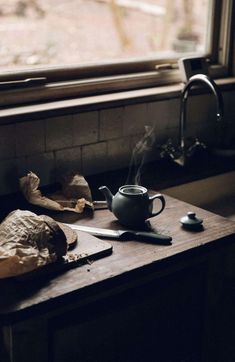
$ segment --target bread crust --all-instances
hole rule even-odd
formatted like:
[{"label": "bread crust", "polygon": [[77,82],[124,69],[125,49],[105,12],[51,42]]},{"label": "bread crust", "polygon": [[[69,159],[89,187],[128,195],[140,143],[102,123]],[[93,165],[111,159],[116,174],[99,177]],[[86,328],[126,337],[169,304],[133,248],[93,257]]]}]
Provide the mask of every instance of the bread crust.
[{"label": "bread crust", "polygon": [[65,233],[56,221],[50,217],[46,215],[40,215],[40,217],[50,229],[51,231],[51,238],[49,241],[52,246],[52,251],[56,252],[57,257],[61,257],[67,253],[68,246]]}]

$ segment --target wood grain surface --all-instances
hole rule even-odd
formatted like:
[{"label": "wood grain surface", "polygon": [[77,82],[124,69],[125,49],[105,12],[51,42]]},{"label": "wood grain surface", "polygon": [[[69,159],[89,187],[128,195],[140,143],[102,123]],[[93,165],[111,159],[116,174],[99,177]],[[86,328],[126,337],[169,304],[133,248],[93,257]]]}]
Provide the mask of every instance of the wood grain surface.
[{"label": "wood grain surface", "polygon": [[106,241],[98,239],[97,237],[81,231],[75,231],[66,226],[67,227],[62,226],[63,230],[66,231],[66,235],[69,248],[66,256],[53,263],[43,266],[35,270],[18,276],[11,279],[21,282],[47,280],[53,277],[57,274],[64,272],[72,268],[82,266],[80,265],[89,264],[98,259],[110,255],[112,252],[112,245]]},{"label": "wood grain surface", "polygon": [[[113,248],[113,253],[109,256],[95,261],[90,265],[83,265],[43,281],[22,284],[15,281],[1,281],[0,286],[1,290],[0,307],[0,321],[7,323],[12,320],[53,308],[59,303],[83,298],[86,296],[108,291],[115,287],[121,287],[134,281],[138,281],[144,276],[171,268],[176,264],[180,265],[194,256],[203,255],[213,250],[235,242],[235,223],[222,217],[170,197],[166,196],[166,208],[160,215],[150,219],[152,226],[161,233],[172,236],[172,245],[167,246],[150,244],[136,241],[123,242],[119,241],[109,241]],[[97,211],[80,216],[76,223],[84,225],[118,229],[122,228],[109,210],[97,210]],[[188,211],[196,212],[197,216],[203,219],[203,228],[200,232],[184,230],[179,221],[182,216],[186,215]],[[71,222],[69,215],[65,214],[57,221]]]}]

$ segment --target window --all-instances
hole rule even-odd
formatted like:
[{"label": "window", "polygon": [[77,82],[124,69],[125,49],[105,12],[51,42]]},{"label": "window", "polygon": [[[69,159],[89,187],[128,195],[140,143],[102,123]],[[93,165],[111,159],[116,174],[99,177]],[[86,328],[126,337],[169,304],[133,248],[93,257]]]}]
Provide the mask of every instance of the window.
[{"label": "window", "polygon": [[[0,30],[1,34],[0,87],[7,94],[4,98],[6,105],[16,102],[34,102],[38,100],[44,101],[53,98],[73,97],[104,92],[150,86],[179,80],[177,65],[177,58],[187,55],[206,55],[217,74],[226,74],[230,56],[229,49],[232,15],[233,0],[218,1],[206,0],[33,0],[0,0]],[[23,94],[22,101],[17,91],[20,87]]]},{"label": "window", "polygon": [[167,0],[58,0],[14,0],[3,3],[0,8],[1,26],[1,41],[2,55],[0,61],[1,70],[45,66],[55,66],[107,61],[115,61],[135,59],[146,57],[169,58],[175,57],[182,53],[207,52],[207,41],[208,26],[207,21],[210,9],[210,0],[181,0],[177,1]]}]

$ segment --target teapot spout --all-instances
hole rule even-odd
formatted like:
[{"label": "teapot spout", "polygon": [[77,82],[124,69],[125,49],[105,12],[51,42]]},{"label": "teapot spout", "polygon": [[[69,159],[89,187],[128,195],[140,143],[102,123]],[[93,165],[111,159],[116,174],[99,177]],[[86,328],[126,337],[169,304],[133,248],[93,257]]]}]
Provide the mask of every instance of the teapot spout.
[{"label": "teapot spout", "polygon": [[113,197],[114,197],[112,193],[111,192],[108,187],[104,186],[100,186],[102,187],[99,187],[99,189],[103,194],[106,200],[107,204],[109,210],[112,211],[112,205]]}]

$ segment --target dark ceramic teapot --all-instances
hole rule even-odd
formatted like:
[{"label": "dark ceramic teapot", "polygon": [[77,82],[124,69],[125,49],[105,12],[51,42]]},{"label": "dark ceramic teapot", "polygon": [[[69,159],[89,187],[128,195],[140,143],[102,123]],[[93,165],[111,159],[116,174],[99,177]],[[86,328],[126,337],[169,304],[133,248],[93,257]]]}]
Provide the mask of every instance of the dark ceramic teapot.
[{"label": "dark ceramic teapot", "polygon": [[[105,185],[98,188],[104,194],[109,210],[112,211],[121,224],[131,227],[138,227],[144,224],[145,220],[146,220],[159,214],[162,212],[165,206],[165,200],[162,194],[158,194],[149,196],[146,188],[141,186],[135,185],[125,185],[120,187],[118,192],[114,196],[111,192]],[[153,213],[153,200],[158,199],[161,201],[161,206],[159,211]]]}]

